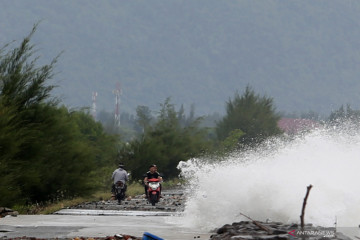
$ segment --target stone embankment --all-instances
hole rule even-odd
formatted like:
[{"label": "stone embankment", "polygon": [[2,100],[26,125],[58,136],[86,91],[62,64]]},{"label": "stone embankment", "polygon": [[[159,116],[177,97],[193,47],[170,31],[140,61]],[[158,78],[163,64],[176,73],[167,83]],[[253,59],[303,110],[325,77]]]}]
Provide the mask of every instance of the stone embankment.
[{"label": "stone embankment", "polygon": [[303,230],[296,224],[284,224],[280,222],[274,222],[242,221],[240,222],[235,222],[231,224],[227,224],[217,229],[214,234],[209,238],[212,240],[275,240],[300,239],[312,240],[323,239],[351,240],[352,239],[346,236],[341,233],[336,232],[336,228],[331,228],[315,227],[310,224],[306,225]]},{"label": "stone embankment", "polygon": [[178,212],[183,211],[184,209],[185,196],[183,195],[183,191],[179,190],[164,190],[162,193],[162,197],[158,203],[154,207],[149,203],[145,197],[145,195],[138,195],[133,197],[129,197],[123,201],[119,205],[116,200],[106,200],[95,202],[87,202],[71,207],[73,209],[79,209],[102,210],[120,210],[127,211],[125,210],[138,211],[155,211]]}]

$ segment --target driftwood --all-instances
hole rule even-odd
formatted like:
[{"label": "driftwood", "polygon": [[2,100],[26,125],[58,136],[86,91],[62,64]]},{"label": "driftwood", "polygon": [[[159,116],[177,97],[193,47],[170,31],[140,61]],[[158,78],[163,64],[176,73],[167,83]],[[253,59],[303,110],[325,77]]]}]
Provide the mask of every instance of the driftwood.
[{"label": "driftwood", "polygon": [[303,203],[302,210],[300,218],[301,222],[301,228],[304,229],[304,223],[305,207],[306,207],[307,199],[309,195],[309,193],[312,187],[311,183],[307,188],[306,196],[305,197]]},{"label": "driftwood", "polygon": [[264,226],[258,222],[252,219],[244,214],[241,213],[239,214],[247,218],[253,222],[256,226],[265,231],[269,234],[272,234],[273,233],[271,229],[270,229],[265,226]]}]

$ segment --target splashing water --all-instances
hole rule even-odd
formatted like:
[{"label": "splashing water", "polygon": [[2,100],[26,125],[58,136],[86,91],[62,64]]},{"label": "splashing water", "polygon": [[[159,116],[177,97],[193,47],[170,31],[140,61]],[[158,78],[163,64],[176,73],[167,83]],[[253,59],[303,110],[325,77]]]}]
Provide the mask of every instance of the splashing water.
[{"label": "splashing water", "polygon": [[220,162],[211,161],[211,159],[193,159],[179,164],[182,175],[189,183],[187,191],[189,195],[181,221],[184,226],[191,226],[209,230],[246,219],[240,213],[245,214],[255,220],[263,221],[269,219],[286,223],[299,223],[303,201],[307,190],[307,186],[313,185],[308,198],[305,213],[305,222],[326,227],[332,227],[337,221],[337,226],[351,227],[360,225],[360,189],[359,185],[360,159],[360,132],[350,134],[339,131],[317,130],[291,141],[275,140],[270,141],[257,151],[235,154]]}]

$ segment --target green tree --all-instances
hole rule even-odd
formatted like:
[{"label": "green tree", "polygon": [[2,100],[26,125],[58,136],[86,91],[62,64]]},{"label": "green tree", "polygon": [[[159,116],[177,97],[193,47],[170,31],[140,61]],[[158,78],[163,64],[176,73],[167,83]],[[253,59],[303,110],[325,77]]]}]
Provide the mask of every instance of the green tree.
[{"label": "green tree", "polygon": [[153,115],[152,117],[151,110],[146,106],[138,106],[136,109],[137,119],[136,117],[136,122],[140,132],[144,134],[144,133],[148,131],[151,126],[153,119]]},{"label": "green tree", "polygon": [[106,133],[101,123],[95,121],[89,112],[81,111],[71,111],[69,116],[76,124],[79,128],[81,138],[81,142],[86,143],[88,147],[87,152],[90,152],[90,155],[87,160],[91,163],[93,160],[96,168],[92,170],[91,177],[93,180],[88,182],[95,187],[99,186],[100,187],[105,190],[111,186],[111,176],[112,172],[117,165],[117,156],[120,145],[121,140],[119,135],[115,134],[110,134]]},{"label": "green tree", "polygon": [[331,113],[328,119],[329,125],[347,128],[359,129],[358,128],[360,121],[360,110],[356,110],[352,108],[348,103],[345,108],[344,105],[341,105],[340,108],[332,112]]},{"label": "green tree", "polygon": [[344,105],[341,105],[340,108],[332,112],[331,113],[329,117],[329,122],[333,125],[340,125],[343,123],[359,123],[360,121],[360,110],[358,110],[352,109],[350,105],[348,103],[345,108]]},{"label": "green tree", "polygon": [[165,178],[170,178],[177,177],[179,172],[176,167],[180,161],[189,159],[198,156],[203,153],[211,147],[211,143],[207,138],[207,132],[198,127],[201,119],[195,120],[187,126],[182,126],[180,121],[184,119],[181,113],[176,111],[174,105],[170,103],[169,97],[162,105],[155,122],[151,126],[147,127],[143,135],[123,146],[121,153],[124,160],[136,179],[141,179],[146,171],[148,171],[148,166],[154,163],[159,166],[159,171],[165,175]]},{"label": "green tree", "polygon": [[103,172],[104,168],[113,163],[116,155],[116,142],[111,136],[107,136],[103,131],[102,126],[94,121],[89,114],[79,111],[70,111],[65,107],[58,107],[58,101],[50,98],[50,91],[55,87],[46,82],[53,77],[52,72],[56,59],[48,65],[37,67],[36,62],[38,58],[32,58],[33,48],[29,43],[31,36],[35,33],[36,25],[30,34],[22,42],[19,47],[4,54],[5,50],[9,45],[1,49],[0,60],[0,180],[0,205],[7,206],[52,200],[88,194],[95,190],[102,182],[99,173]]},{"label": "green tree", "polygon": [[20,187],[15,184],[14,183],[17,176],[17,172],[18,166],[14,160],[14,158],[18,152],[19,152],[24,141],[24,136],[26,136],[26,130],[20,127],[18,122],[16,120],[16,111],[14,107],[5,105],[2,97],[0,96],[0,183],[0,204],[4,206],[11,206],[13,200],[17,198],[21,195]]},{"label": "green tree", "polygon": [[236,93],[233,100],[230,99],[227,103],[226,110],[226,115],[217,123],[216,130],[219,141],[223,141],[229,137],[231,132],[236,129],[240,130],[244,133],[239,139],[239,144],[242,146],[252,146],[261,142],[268,137],[276,135],[281,133],[281,130],[278,128],[277,123],[280,117],[275,111],[272,98],[265,97],[261,97],[254,92],[248,85],[242,97],[237,93]]},{"label": "green tree", "polygon": [[222,140],[221,146],[222,144],[221,149],[222,147],[225,151],[229,151],[234,150],[238,148],[241,137],[245,136],[244,135],[244,133],[242,130],[238,129],[234,129],[234,130],[230,132],[228,137],[223,141]]},{"label": "green tree", "polygon": [[[36,25],[33,30],[22,42],[20,46],[11,51],[4,53],[10,44],[5,45],[0,52],[0,114],[1,122],[4,126],[0,130],[0,139],[2,139],[0,147],[2,153],[0,157],[0,162],[2,173],[0,177],[1,182],[6,182],[6,185],[0,189],[2,195],[7,197],[0,199],[6,203],[13,203],[14,198],[18,201],[23,200],[24,192],[29,195],[26,191],[27,185],[32,181],[20,181],[22,177],[27,180],[26,175],[31,176],[33,181],[38,183],[39,175],[33,168],[26,168],[30,165],[31,159],[27,158],[35,148],[29,148],[29,143],[36,145],[36,138],[41,128],[35,123],[31,121],[31,117],[36,111],[36,107],[43,102],[48,96],[53,87],[44,85],[46,80],[52,77],[52,69],[56,59],[49,64],[38,68],[35,65],[37,58],[30,60],[33,53],[33,47],[29,44],[31,36],[35,33]],[[54,104],[55,101],[49,101],[49,105]],[[6,194],[9,190],[12,194]]]}]

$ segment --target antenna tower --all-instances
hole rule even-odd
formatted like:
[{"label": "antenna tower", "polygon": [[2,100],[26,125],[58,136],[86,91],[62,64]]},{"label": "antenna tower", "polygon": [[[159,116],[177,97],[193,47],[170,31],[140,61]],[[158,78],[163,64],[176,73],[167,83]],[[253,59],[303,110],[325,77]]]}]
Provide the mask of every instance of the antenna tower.
[{"label": "antenna tower", "polygon": [[92,110],[91,108],[92,115],[94,120],[96,120],[96,98],[98,93],[96,92],[92,92]]},{"label": "antenna tower", "polygon": [[112,92],[115,94],[115,115],[114,113],[115,126],[120,126],[120,97],[122,93],[120,85],[120,83],[117,83],[116,89]]}]

